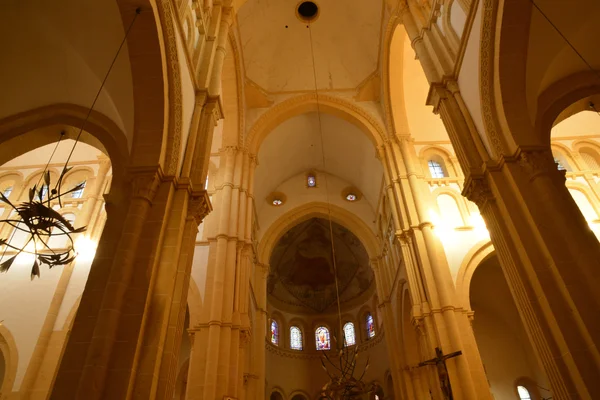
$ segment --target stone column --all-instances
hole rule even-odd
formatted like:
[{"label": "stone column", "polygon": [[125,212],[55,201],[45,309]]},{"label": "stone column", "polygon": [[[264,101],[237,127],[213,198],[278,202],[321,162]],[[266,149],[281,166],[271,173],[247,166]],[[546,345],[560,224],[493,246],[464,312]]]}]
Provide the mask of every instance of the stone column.
[{"label": "stone column", "polygon": [[[394,177],[394,194],[406,211],[405,232],[412,237],[411,242],[415,249],[416,263],[407,266],[409,281],[418,286],[409,288],[418,293],[422,284],[428,300],[415,315],[424,317],[427,336],[431,338],[428,342],[430,346],[422,355],[434,357],[433,347],[438,346],[446,353],[461,350],[464,355],[448,362],[448,368],[455,396],[467,399],[482,399],[491,397],[481,362],[478,354],[473,354],[474,335],[470,332],[463,332],[460,319],[465,318],[455,296],[453,283],[443,246],[433,230],[433,226],[429,218],[429,205],[431,201],[426,190],[424,178],[419,166],[416,154],[409,137],[401,136],[384,146],[390,168],[390,177]],[[415,282],[418,277],[414,269],[415,264],[420,269],[420,283]]]},{"label": "stone column", "polygon": [[490,235],[529,338],[543,366],[556,399],[593,398],[600,396],[600,322],[596,315],[600,305],[598,266],[600,258],[600,246],[564,184],[564,174],[556,169],[550,148],[542,150],[519,150],[518,155],[507,160],[499,170],[490,172],[486,178],[468,178],[464,193],[478,205],[490,231]]},{"label": "stone column", "polygon": [[469,129],[470,119],[454,81],[432,85],[428,101],[440,115],[449,132],[453,145],[462,155],[459,159],[466,173],[464,194],[477,204],[486,222],[490,235],[529,338],[544,368],[556,399],[593,398],[600,396],[600,324],[597,314],[600,304],[600,295],[597,289],[600,284],[597,268],[600,258],[600,246],[565,186],[564,172],[557,171],[549,146],[519,148],[513,156],[503,156],[495,162],[488,160],[485,164],[480,160],[488,158],[474,129]]},{"label": "stone column", "polygon": [[[99,399],[119,393],[115,398],[124,396],[127,390],[131,368],[131,361],[137,345],[139,324],[143,314],[143,301],[140,308],[127,303],[127,295],[132,289],[130,285],[139,267],[144,264],[139,258],[138,245],[149,240],[154,242],[156,230],[144,231],[161,179],[160,171],[156,169],[130,171],[131,181],[131,196],[116,200],[121,204],[129,204],[128,208],[124,210],[113,206],[114,196],[107,201],[107,210],[109,217],[92,266],[88,280],[58,374],[51,397],[55,399]],[[108,380],[109,371],[114,373],[113,379]],[[115,346],[119,332],[120,345]],[[115,386],[109,388],[108,381]]]}]

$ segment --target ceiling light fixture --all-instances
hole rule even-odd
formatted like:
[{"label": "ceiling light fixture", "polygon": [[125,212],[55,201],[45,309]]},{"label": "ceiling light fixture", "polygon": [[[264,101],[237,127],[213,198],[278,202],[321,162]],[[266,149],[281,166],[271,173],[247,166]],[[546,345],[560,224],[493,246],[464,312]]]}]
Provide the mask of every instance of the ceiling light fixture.
[{"label": "ceiling light fixture", "polygon": [[272,202],[273,205],[275,206],[279,206],[283,204],[283,201],[280,199],[274,199]]},{"label": "ceiling light fixture", "polygon": [[346,195],[346,200],[352,202],[356,201],[357,200],[357,196],[355,194],[351,193],[350,193]]},{"label": "ceiling light fixture", "polygon": [[[72,168],[68,164],[78,143],[87,122],[111,71],[141,10],[138,8],[108,69],[84,120],[60,174],[56,182],[52,188],[51,174],[48,168],[65,132],[60,132],[60,137],[38,181],[29,191],[28,201],[18,204],[13,204],[4,193],[0,193],[0,202],[9,206],[13,211],[7,219],[0,219],[0,223],[8,224],[13,228],[10,237],[6,239],[0,237],[0,246],[5,246],[0,261],[0,272],[7,272],[20,254],[26,255],[33,263],[31,270],[31,279],[40,276],[40,265],[46,264],[50,268],[60,265],[66,265],[75,260],[83,242],[74,240],[72,235],[82,233],[86,227],[74,228],[69,221],[53,208],[57,205],[62,209],[62,199],[67,195],[82,190],[85,186],[85,181],[62,193],[62,186],[65,176]],[[52,237],[66,237],[66,246],[60,249],[52,249],[49,244]],[[17,243],[13,240],[17,232],[26,236],[23,244]],[[9,258],[5,259],[8,249],[15,254],[9,254]]]},{"label": "ceiling light fixture", "polygon": [[[359,346],[346,346],[341,310],[338,275],[335,251],[333,229],[329,196],[327,175],[323,174],[327,207],[332,259],[339,327],[339,337],[334,329],[334,335],[339,360],[333,360],[327,355],[328,351],[322,351],[321,365],[329,377],[329,382],[323,387],[319,399],[342,400],[358,398],[376,390],[375,386],[365,384],[362,380],[369,367],[369,360],[368,356],[362,373],[359,377],[355,378],[359,353]],[[322,153],[322,164],[325,171],[325,150],[320,109],[314,50],[311,30],[308,24],[312,63],[318,122]],[[338,337],[343,339],[339,342]]]}]

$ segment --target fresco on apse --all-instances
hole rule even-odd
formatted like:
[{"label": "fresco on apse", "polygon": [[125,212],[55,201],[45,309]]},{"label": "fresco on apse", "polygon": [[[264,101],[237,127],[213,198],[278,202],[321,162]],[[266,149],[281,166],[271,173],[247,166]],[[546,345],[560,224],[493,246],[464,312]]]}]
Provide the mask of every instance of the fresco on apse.
[{"label": "fresco on apse", "polygon": [[[271,272],[268,285],[269,296],[283,303],[302,308],[306,308],[318,312],[322,312],[335,305],[335,283],[330,238],[329,221],[318,218],[313,218],[294,227],[281,237],[275,247],[270,260]],[[370,288],[373,280],[373,275],[366,250],[355,235],[340,225],[333,223],[332,227],[337,263],[340,298],[343,303],[359,296]]]}]

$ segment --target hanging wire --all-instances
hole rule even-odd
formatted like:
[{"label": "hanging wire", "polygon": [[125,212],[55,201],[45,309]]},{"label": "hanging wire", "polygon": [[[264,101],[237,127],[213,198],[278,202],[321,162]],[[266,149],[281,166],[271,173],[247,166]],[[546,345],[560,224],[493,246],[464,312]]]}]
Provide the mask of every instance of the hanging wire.
[{"label": "hanging wire", "polygon": [[[328,213],[328,217],[333,263],[336,293],[336,297],[339,321],[340,328],[339,335],[342,335],[342,324],[341,309],[337,271],[333,233],[330,202],[329,199],[328,183],[327,174],[325,174],[325,193]],[[307,25],[309,32],[314,84],[316,99],[317,112],[319,129],[319,134],[321,146],[322,160],[323,169],[325,170],[326,163],[325,160],[325,149],[323,137],[322,121],[321,117],[316,69],[312,32],[310,25]]]},{"label": "hanging wire", "polygon": [[561,37],[591,71],[595,73],[595,74],[600,80],[600,72],[592,67],[592,66],[569,40],[558,28],[543,11],[536,3],[534,0],[530,0],[531,3],[538,11],[543,17]]},{"label": "hanging wire", "polygon": [[[66,169],[81,136],[98,99],[113,68],[135,22],[137,18],[141,12],[141,8],[136,8],[134,16],[126,31],[124,36],[118,48],[116,53],[111,62],[109,67],[97,92],[85,118],[80,128],[72,148],[68,156],[63,169],[63,174]],[[55,188],[62,182],[59,180],[56,185]]]}]

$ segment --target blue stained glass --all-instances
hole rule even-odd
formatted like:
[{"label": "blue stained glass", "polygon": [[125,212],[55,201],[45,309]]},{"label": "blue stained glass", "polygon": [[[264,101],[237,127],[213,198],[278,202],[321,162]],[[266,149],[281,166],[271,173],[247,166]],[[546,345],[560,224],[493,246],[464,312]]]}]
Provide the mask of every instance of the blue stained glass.
[{"label": "blue stained glass", "polygon": [[275,345],[278,345],[279,341],[278,326],[277,322],[273,320],[271,323],[271,343]]},{"label": "blue stained glass", "polygon": [[368,338],[373,338],[375,335],[375,330],[374,321],[372,316],[369,312],[369,314],[367,314],[366,320],[367,332]]}]

